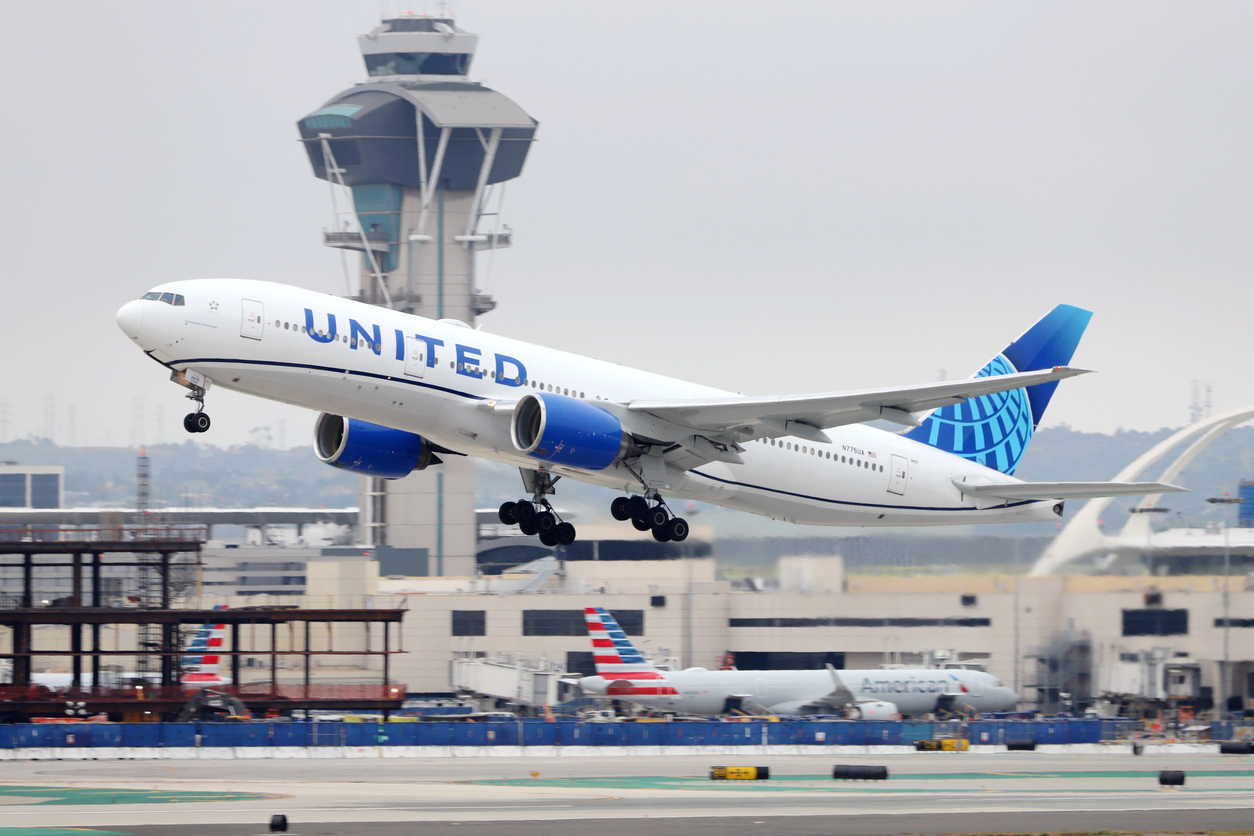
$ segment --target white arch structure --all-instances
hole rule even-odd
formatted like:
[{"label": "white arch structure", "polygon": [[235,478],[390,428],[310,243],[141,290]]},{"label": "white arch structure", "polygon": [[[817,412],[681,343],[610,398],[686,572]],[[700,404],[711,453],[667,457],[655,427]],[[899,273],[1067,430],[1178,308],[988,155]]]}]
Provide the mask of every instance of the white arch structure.
[{"label": "white arch structure", "polygon": [[[1113,497],[1091,499],[1063,529],[1032,567],[1029,576],[1045,576],[1055,574],[1066,565],[1096,555],[1146,551],[1148,547],[1159,546],[1177,553],[1193,551],[1200,553],[1213,552],[1217,544],[1198,540],[1191,542],[1176,542],[1181,538],[1152,535],[1161,542],[1152,545],[1149,514],[1133,514],[1117,536],[1106,535],[1100,530],[1099,521]],[[1115,477],[1114,481],[1133,481],[1177,446],[1191,438],[1196,438],[1163,472],[1158,481],[1170,483],[1209,445],[1232,429],[1254,418],[1254,405],[1227,412],[1182,429],[1148,451],[1126,467]],[[1137,508],[1153,507],[1163,494],[1151,494],[1143,497]],[[1233,540],[1232,546],[1244,550],[1250,544]]]}]

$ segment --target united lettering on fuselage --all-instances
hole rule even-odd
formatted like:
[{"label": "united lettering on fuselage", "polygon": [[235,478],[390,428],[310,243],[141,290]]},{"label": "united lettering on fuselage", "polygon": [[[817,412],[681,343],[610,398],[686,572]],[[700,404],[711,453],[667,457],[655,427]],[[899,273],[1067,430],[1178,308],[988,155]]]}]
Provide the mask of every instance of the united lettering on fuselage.
[{"label": "united lettering on fuselage", "polygon": [[[495,367],[491,374],[482,367],[482,350],[469,344],[454,343],[456,373],[479,380],[488,377],[497,384],[508,387],[522,387],[528,378],[525,365],[519,359],[497,352],[492,353]],[[370,324],[369,330],[356,319],[349,318],[349,334],[345,335],[350,349],[357,350],[360,344],[379,356],[382,352],[382,328],[377,324]],[[316,328],[317,316],[311,308],[304,308],[305,324],[304,331],[316,344],[325,345],[337,341],[337,316],[333,313],[326,313],[326,330]],[[437,368],[439,361],[436,348],[445,346],[444,340],[414,332],[410,337],[424,344],[425,364],[427,368]],[[395,328],[395,359],[403,361],[405,356],[405,332]]]}]

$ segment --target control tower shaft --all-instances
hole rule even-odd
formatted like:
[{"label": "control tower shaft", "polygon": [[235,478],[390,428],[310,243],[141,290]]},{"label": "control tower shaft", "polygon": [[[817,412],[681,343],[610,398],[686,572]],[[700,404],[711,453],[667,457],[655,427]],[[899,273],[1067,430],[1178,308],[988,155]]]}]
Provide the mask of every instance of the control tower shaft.
[{"label": "control tower shaft", "polygon": [[[491,188],[520,175],[538,124],[508,97],[467,79],[479,37],[458,29],[451,18],[405,15],[388,19],[358,40],[370,80],[342,92],[297,122],[315,176],[350,190],[353,210],[323,233],[325,245],[361,253],[358,299],[435,319],[454,319],[473,326],[476,317],[493,309],[495,302],[476,287],[475,255],[511,244],[511,232],[501,230],[486,210]],[[474,574],[475,546],[474,484],[469,462],[460,459],[395,481],[363,478],[361,502],[362,539],[369,544],[428,548],[430,574]]]}]

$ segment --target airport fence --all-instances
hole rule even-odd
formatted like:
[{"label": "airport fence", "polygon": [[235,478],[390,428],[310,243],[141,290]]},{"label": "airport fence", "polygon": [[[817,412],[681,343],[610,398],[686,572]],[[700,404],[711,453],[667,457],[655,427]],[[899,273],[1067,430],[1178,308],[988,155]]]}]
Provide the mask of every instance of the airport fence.
[{"label": "airport fence", "polygon": [[[915,722],[823,720],[796,719],[787,721],[615,723],[544,722],[513,720],[478,722],[368,722],[140,723],[73,723],[0,725],[0,749],[79,747],[198,748],[228,747],[521,746],[728,746],[787,745],[912,746],[916,741],[949,737],[968,738],[972,745],[1003,745],[1011,740],[1033,740],[1040,744],[1089,744],[1131,738],[1141,728],[1136,722],[1087,719],[1019,721]],[[1201,739],[1224,740],[1232,737],[1231,724],[1215,723]]]}]

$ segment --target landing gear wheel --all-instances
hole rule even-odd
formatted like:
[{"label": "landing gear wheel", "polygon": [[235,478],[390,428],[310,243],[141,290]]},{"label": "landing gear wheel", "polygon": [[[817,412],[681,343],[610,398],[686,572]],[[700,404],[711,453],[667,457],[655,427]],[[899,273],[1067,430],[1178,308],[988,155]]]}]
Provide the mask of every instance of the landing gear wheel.
[{"label": "landing gear wheel", "polygon": [[565,546],[571,545],[576,540],[576,531],[574,526],[566,521],[556,526],[553,533],[558,545]]},{"label": "landing gear wheel", "polygon": [[650,509],[645,518],[651,528],[657,530],[665,527],[669,521],[670,517],[665,508],[659,505]]},{"label": "landing gear wheel", "polygon": [[515,505],[515,514],[516,520],[520,523],[531,520],[536,514],[536,509],[529,500],[519,500]]},{"label": "landing gear wheel", "polygon": [[647,520],[640,517],[633,517],[631,521],[634,528],[640,531],[647,531],[651,528]]},{"label": "landing gear wheel", "polygon": [[528,519],[519,521],[518,526],[521,533],[527,536],[534,536],[539,532],[533,520]]},{"label": "landing gear wheel", "polygon": [[666,524],[665,529],[668,540],[676,542],[681,542],[687,538],[690,529],[688,523],[682,518],[675,517]]},{"label": "landing gear wheel", "polygon": [[631,517],[644,517],[647,513],[649,509],[648,501],[642,496],[636,495],[628,499]]},{"label": "landing gear wheel", "polygon": [[537,529],[541,533],[552,532],[557,525],[557,520],[551,512],[546,511],[536,515],[532,520]]},{"label": "landing gear wheel", "polygon": [[667,532],[667,528],[664,526],[659,528],[653,528],[652,533],[655,540],[662,543],[669,542],[671,539]]},{"label": "landing gear wheel", "polygon": [[515,503],[511,502],[506,502],[500,506],[498,513],[498,517],[502,524],[507,525],[513,525],[518,521],[516,511],[517,507]]},{"label": "landing gear wheel", "polygon": [[612,501],[610,510],[613,518],[619,521],[626,521],[632,517],[631,500],[627,497],[621,496],[616,498]]},{"label": "landing gear wheel", "polygon": [[199,433],[204,433],[210,428],[211,422],[207,413],[201,412],[191,414],[191,423],[193,427],[192,432]]},{"label": "landing gear wheel", "polygon": [[539,538],[542,544],[548,547],[555,547],[559,542],[556,534],[552,531],[540,531]]},{"label": "landing gear wheel", "polygon": [[197,432],[194,421],[196,417],[196,413],[188,413],[183,420],[184,429],[189,433],[195,433]]}]

